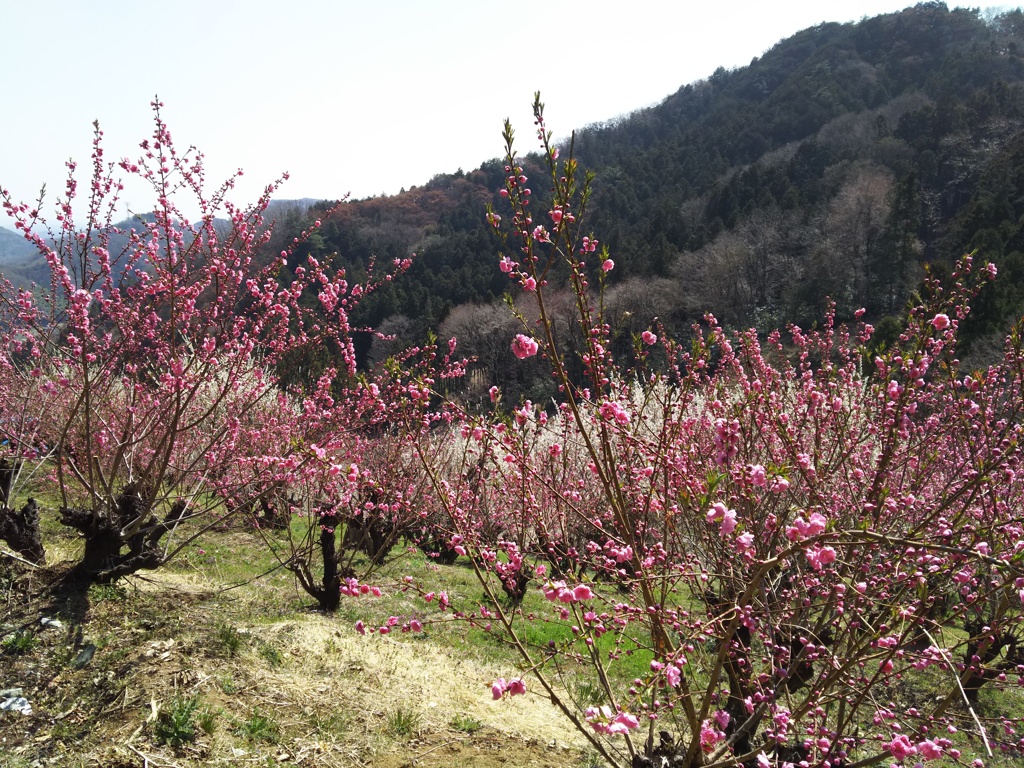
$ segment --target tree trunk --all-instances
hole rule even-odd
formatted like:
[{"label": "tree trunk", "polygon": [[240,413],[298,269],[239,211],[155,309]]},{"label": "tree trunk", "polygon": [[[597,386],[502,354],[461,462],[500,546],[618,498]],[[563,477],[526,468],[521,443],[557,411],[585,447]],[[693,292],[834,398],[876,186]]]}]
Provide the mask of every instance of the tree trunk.
[{"label": "tree trunk", "polygon": [[322,589],[316,597],[322,609],[331,613],[336,612],[340,604],[340,595],[341,579],[338,568],[335,534],[335,527],[337,520],[332,507],[322,513],[320,517],[321,534],[320,541],[323,564],[323,584]]},{"label": "tree trunk", "polygon": [[30,498],[20,511],[9,508],[6,504],[0,507],[0,540],[4,541],[18,554],[31,562],[38,564],[45,564],[45,551],[42,543],[39,522],[38,506],[35,500]]},{"label": "tree trunk", "polygon": [[[165,563],[165,557],[159,543],[163,536],[175,527],[187,510],[187,503],[181,499],[175,502],[163,521],[159,522],[149,509],[145,509],[144,495],[135,484],[128,484],[116,498],[113,505],[101,514],[87,509],[65,508],[61,510],[61,523],[80,531],[85,539],[85,551],[75,571],[90,582],[109,583],[143,569],[155,569]],[[123,532],[141,519],[147,519],[131,536],[125,536]]]}]

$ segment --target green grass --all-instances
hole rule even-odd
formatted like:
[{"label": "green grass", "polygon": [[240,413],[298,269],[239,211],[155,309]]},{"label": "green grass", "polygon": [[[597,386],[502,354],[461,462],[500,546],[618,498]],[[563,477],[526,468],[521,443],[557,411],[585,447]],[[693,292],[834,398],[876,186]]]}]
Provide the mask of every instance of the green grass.
[{"label": "green grass", "polygon": [[598,682],[588,679],[580,679],[575,682],[571,688],[573,699],[579,707],[584,708],[591,706],[597,706],[603,704],[607,699],[607,695],[604,689]]},{"label": "green grass", "polygon": [[249,719],[240,723],[236,729],[238,733],[253,742],[262,742],[272,744],[278,743],[280,736],[280,727],[273,718],[255,712]]},{"label": "green grass", "polygon": [[279,668],[283,663],[283,657],[280,651],[274,645],[267,643],[261,643],[258,654],[271,668]]},{"label": "green grass", "polygon": [[218,676],[217,681],[218,686],[223,693],[230,696],[238,692],[240,688],[236,681],[230,673],[225,672]]},{"label": "green grass", "polygon": [[190,697],[175,697],[169,708],[160,711],[154,726],[154,736],[158,743],[167,744],[174,747],[194,741],[196,734],[195,716],[200,701],[198,696]]},{"label": "green grass", "polygon": [[217,627],[214,638],[216,645],[218,651],[229,658],[236,656],[244,645],[244,639],[241,633],[233,626],[229,624],[222,624]]},{"label": "green grass", "polygon": [[19,630],[4,638],[2,642],[3,653],[14,655],[25,655],[31,652],[38,642],[36,637],[33,633],[23,630]]},{"label": "green grass", "polygon": [[453,729],[469,734],[473,734],[482,729],[483,726],[481,722],[471,716],[462,714],[458,714],[452,718],[449,724]]},{"label": "green grass", "polygon": [[89,587],[88,594],[89,600],[94,603],[110,601],[115,602],[124,602],[127,598],[127,592],[123,586],[119,584],[94,584]]},{"label": "green grass", "polygon": [[206,735],[211,736],[215,733],[217,726],[217,720],[220,713],[209,709],[203,709],[196,714],[196,723]]},{"label": "green grass", "polygon": [[420,726],[421,720],[421,715],[417,712],[400,707],[391,712],[388,716],[386,726],[386,731],[391,735],[401,737],[408,737],[414,735]]}]

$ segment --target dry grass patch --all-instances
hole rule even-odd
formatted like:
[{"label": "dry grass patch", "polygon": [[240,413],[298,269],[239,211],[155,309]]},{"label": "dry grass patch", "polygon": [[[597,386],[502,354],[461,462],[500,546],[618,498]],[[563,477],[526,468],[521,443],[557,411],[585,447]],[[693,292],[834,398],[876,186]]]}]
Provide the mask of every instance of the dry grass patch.
[{"label": "dry grass patch", "polygon": [[[393,766],[581,765],[582,743],[569,724],[546,700],[531,696],[492,702],[489,683],[511,670],[444,640],[450,630],[420,635],[358,636],[349,619],[302,610],[303,600],[281,579],[267,579],[225,592],[200,569],[163,570],[116,585],[77,591],[66,583],[67,564],[30,572],[0,563],[10,616],[3,625],[30,631],[35,642],[24,654],[0,656],[0,688],[20,687],[34,708],[30,716],[0,713],[0,766],[177,766],[181,768],[210,765]],[[42,628],[38,622],[42,616],[57,616],[60,629]],[[75,662],[89,645],[94,648],[91,658],[79,667]]]}]

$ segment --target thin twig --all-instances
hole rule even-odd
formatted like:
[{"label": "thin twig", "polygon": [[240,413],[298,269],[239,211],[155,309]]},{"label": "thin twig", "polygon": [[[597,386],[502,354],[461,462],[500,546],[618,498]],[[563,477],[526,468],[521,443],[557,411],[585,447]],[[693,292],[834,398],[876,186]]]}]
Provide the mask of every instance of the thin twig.
[{"label": "thin twig", "polygon": [[36,569],[42,568],[43,566],[32,562],[16,554],[5,549],[0,549],[0,555],[4,555]]},{"label": "thin twig", "polygon": [[938,644],[926,628],[922,627],[921,629],[931,642],[933,647],[937,649],[949,666],[954,678],[963,698],[963,700],[978,729],[984,744],[988,757],[994,757],[987,737],[987,733],[971,705],[960,679],[955,670],[955,665],[951,657],[947,655],[947,651]]}]

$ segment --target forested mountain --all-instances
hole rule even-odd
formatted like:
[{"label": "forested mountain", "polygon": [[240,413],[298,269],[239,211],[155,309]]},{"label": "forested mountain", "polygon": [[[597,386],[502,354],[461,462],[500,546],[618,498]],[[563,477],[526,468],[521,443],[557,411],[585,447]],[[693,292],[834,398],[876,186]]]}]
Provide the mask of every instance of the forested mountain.
[{"label": "forested mountain", "polygon": [[[709,310],[731,326],[814,322],[831,296],[842,319],[863,305],[876,322],[899,313],[928,263],[940,268],[970,248],[997,262],[1004,278],[979,303],[970,332],[974,336],[1001,326],[1024,301],[1024,23],[1021,10],[994,16],[925,2],[900,12],[846,24],[826,23],[797,33],[738,70],[719,69],[705,80],[685,85],[658,105],[575,132],[575,153],[583,165],[597,173],[589,226],[610,248],[617,265],[611,307],[638,325],[655,315],[679,329]],[[418,252],[412,271],[364,304],[362,321],[412,340],[429,327],[480,331],[497,321],[487,306],[509,287],[496,267],[497,244],[482,218],[486,202],[500,210],[501,163],[494,159],[472,172],[441,176],[398,195],[351,202],[323,226],[309,246],[317,252],[338,251],[341,262],[359,272],[372,255],[383,260]],[[306,220],[296,214],[280,234],[290,236]]]},{"label": "forested mountain", "polygon": [[[770,328],[793,322],[807,325],[819,319],[830,296],[842,320],[864,306],[875,325],[892,328],[927,264],[940,271],[968,249],[996,262],[1003,277],[980,297],[965,332],[973,340],[996,332],[1024,310],[1024,14],[1019,9],[996,15],[929,2],[895,13],[846,24],[827,23],[796,33],[738,70],[717,69],[708,79],[685,85],[658,105],[575,131],[573,150],[583,166],[597,173],[587,226],[609,247],[616,264],[608,300],[611,319],[623,331],[646,327],[655,316],[678,334],[709,310],[728,326]],[[360,277],[374,258],[381,262],[418,253],[408,274],[363,299],[354,321],[397,336],[391,344],[363,335],[360,354],[378,359],[400,345],[420,340],[429,329],[459,334],[465,350],[480,357],[494,376],[508,368],[510,319],[492,305],[511,284],[497,269],[498,243],[483,217],[488,202],[501,212],[502,162],[492,159],[471,172],[442,175],[400,194],[348,202],[329,218],[307,200],[283,203],[269,213],[280,223],[270,254],[320,216],[324,221],[289,266],[293,269],[306,253],[338,254],[337,263]],[[526,174],[539,181],[537,158],[525,158]],[[546,210],[543,182],[534,187],[538,210]]]},{"label": "forested mountain", "polygon": [[22,285],[45,280],[47,276],[46,264],[38,255],[35,248],[18,233],[0,226],[0,273],[16,285]]}]

